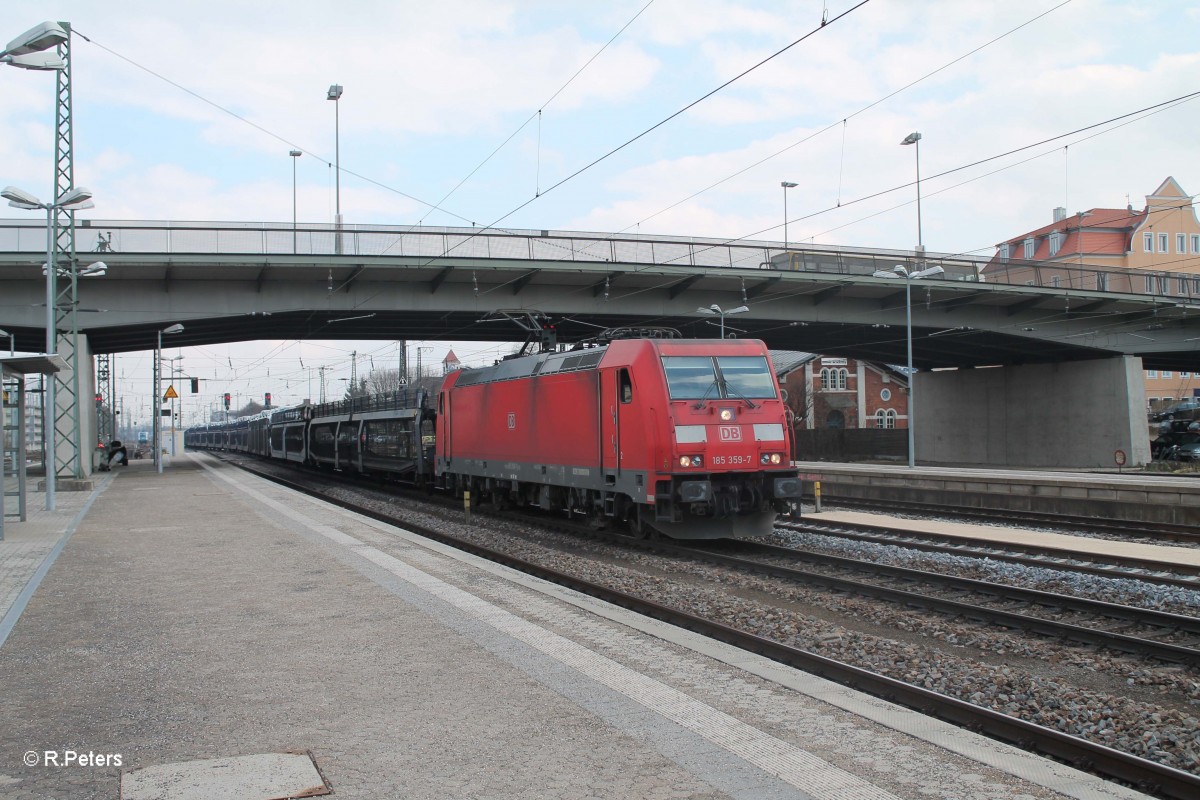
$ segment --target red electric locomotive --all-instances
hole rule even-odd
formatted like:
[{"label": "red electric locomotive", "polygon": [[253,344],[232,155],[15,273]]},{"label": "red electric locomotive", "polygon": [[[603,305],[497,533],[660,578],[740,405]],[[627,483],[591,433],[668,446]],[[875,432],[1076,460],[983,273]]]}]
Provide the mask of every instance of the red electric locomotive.
[{"label": "red electric locomotive", "polygon": [[528,505],[627,522],[637,535],[647,535],[654,530],[681,540],[752,536],[769,532],[777,513],[787,511],[800,500],[801,484],[790,462],[791,437],[784,404],[763,342],[752,340],[688,340],[630,339],[614,341],[606,346],[514,358],[486,368],[454,371],[446,377],[438,397],[436,475],[444,486],[501,505]]}]

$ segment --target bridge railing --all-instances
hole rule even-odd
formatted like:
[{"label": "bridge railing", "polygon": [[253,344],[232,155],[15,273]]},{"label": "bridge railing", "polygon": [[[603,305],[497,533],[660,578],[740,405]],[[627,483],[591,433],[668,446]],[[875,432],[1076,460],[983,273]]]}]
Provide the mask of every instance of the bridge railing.
[{"label": "bridge railing", "polygon": [[[541,230],[507,230],[421,226],[384,226],[315,224],[159,221],[80,220],[75,234],[78,253],[164,254],[346,256],[415,259],[483,259],[628,264],[758,270],[794,271],[863,276],[901,264],[911,270],[941,265],[946,279],[1120,293],[1147,294],[1200,300],[1200,275],[1091,265],[1013,260],[1003,261],[946,254],[839,246],[791,245],[785,250],[779,242]],[[45,250],[45,226],[29,220],[0,220],[0,253],[39,253]]]}]

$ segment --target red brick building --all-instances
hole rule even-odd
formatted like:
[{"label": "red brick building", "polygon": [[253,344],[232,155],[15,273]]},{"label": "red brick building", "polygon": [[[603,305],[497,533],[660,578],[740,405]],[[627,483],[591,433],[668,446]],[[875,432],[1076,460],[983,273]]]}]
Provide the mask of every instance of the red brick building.
[{"label": "red brick building", "polygon": [[783,351],[771,351],[772,362],[781,385],[788,394],[787,403],[795,415],[795,428],[813,430],[827,428],[857,429],[868,428],[908,428],[908,382],[905,373],[886,365],[852,359]]}]

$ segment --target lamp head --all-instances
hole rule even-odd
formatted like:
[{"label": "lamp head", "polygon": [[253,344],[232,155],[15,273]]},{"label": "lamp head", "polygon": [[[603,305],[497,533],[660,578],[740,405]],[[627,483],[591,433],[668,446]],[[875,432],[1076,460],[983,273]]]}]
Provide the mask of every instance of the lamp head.
[{"label": "lamp head", "polygon": [[911,274],[910,277],[916,279],[932,277],[938,275],[944,274],[945,271],[943,267],[939,266],[934,266]]},{"label": "lamp head", "polygon": [[289,155],[294,158],[302,156],[302,151],[293,149],[289,151]]},{"label": "lamp head", "polygon": [[41,53],[36,53],[28,55],[8,55],[0,56],[0,62],[24,69],[35,71],[52,71],[65,69],[66,65],[64,61],[53,55]]},{"label": "lamp head", "polygon": [[919,132],[913,132],[904,138],[900,144],[903,145],[911,145],[916,143],[921,140],[922,136]]},{"label": "lamp head", "polygon": [[785,189],[794,188],[799,184],[792,182],[782,181],[780,186]]},{"label": "lamp head", "polygon": [[9,42],[2,55],[19,56],[40,52],[57,46],[67,41],[68,33],[63,23],[47,21],[32,28]]},{"label": "lamp head", "polygon": [[89,189],[82,187],[74,187],[61,196],[55,205],[66,210],[75,210],[94,207],[94,205],[90,202],[93,195]]},{"label": "lamp head", "polygon": [[327,100],[337,101],[342,96],[343,88],[341,85],[335,84],[329,87],[327,95]]},{"label": "lamp head", "polygon": [[749,306],[743,305],[724,312],[728,315],[743,313],[750,311]]},{"label": "lamp head", "polygon": [[696,313],[707,315],[713,315],[720,312],[715,311],[709,308],[700,307],[696,309]]},{"label": "lamp head", "polygon": [[184,331],[184,327],[181,323],[177,323],[161,330],[162,334],[175,334]]},{"label": "lamp head", "polygon": [[13,186],[9,186],[0,191],[0,197],[9,200],[9,205],[15,207],[29,209],[43,208],[44,206],[39,199],[25,191]]}]

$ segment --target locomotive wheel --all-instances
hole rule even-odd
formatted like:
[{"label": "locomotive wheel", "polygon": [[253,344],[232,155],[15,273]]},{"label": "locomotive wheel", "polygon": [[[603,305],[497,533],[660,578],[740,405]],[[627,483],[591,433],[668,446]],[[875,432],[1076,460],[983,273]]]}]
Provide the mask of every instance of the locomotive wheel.
[{"label": "locomotive wheel", "polygon": [[642,514],[640,506],[634,505],[631,509],[629,520],[630,531],[633,537],[637,539],[644,539],[651,538],[654,531],[653,527],[645,520]]}]

